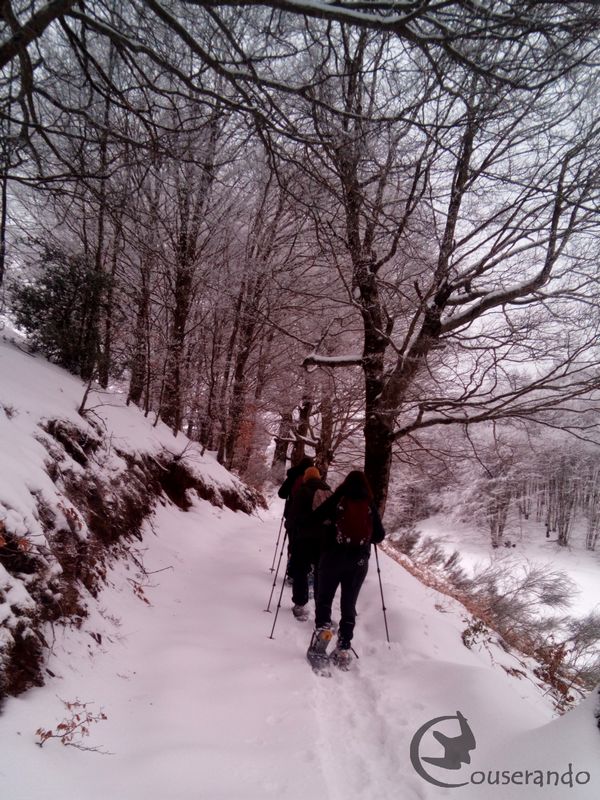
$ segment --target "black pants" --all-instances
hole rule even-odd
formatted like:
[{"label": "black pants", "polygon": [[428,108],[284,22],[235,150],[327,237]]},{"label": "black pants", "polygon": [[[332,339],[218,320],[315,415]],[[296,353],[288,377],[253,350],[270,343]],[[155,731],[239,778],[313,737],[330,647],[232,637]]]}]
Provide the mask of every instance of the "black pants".
[{"label": "black pants", "polygon": [[293,604],[305,605],[309,599],[308,576],[310,572],[314,567],[314,594],[317,595],[317,565],[319,554],[318,543],[308,538],[299,538],[296,534],[290,542],[290,559],[288,565],[288,573],[291,577],[293,582],[292,595]]},{"label": "black pants", "polygon": [[331,622],[331,611],[333,600],[337,589],[341,584],[341,619],[339,627],[339,637],[349,642],[353,637],[356,615],[356,602],[362,585],[367,574],[369,557],[362,550],[358,553],[340,547],[323,553],[320,560],[318,570],[318,592],[316,596],[316,627],[320,627]]}]

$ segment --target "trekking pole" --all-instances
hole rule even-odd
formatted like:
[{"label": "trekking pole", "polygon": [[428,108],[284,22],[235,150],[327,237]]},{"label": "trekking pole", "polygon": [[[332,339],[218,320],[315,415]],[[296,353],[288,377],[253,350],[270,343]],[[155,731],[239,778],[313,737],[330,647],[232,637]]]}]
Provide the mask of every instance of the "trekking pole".
[{"label": "trekking pole", "polygon": [[275,560],[277,555],[277,553],[279,546],[280,538],[283,525],[284,517],[282,516],[280,524],[279,529],[274,555],[272,563],[270,570],[270,573],[274,571]]},{"label": "trekking pole", "polygon": [[281,606],[281,602],[284,588],[285,584],[285,576],[284,574],[282,581],[281,589],[279,597],[273,624],[269,638],[274,639],[274,635],[275,626],[277,621],[279,610]]},{"label": "trekking pole", "polygon": [[374,545],[376,560],[377,570],[378,574],[383,613],[386,633],[387,642],[390,643],[386,612],[386,608],[384,600],[382,585],[381,572],[379,564],[378,553],[378,549],[376,544]]},{"label": "trekking pole", "polygon": [[[275,590],[276,582],[279,572],[284,549],[287,537],[287,530],[284,535],[279,557],[277,568],[274,579],[267,607],[265,610],[266,612],[270,612],[270,606],[274,591]],[[283,592],[283,584],[285,584],[285,575],[284,577],[282,587]]]}]

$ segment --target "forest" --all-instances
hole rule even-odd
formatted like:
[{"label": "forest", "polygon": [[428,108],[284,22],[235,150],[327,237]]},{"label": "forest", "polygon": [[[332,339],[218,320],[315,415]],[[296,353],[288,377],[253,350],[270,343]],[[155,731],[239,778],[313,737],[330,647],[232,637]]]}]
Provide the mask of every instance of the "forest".
[{"label": "forest", "polygon": [[219,461],[257,488],[282,478],[286,464],[311,454],[324,474],[362,465],[388,518],[412,520],[430,511],[440,490],[462,474],[474,512],[481,514],[498,546],[510,504],[538,517],[566,546],[573,513],[587,516],[589,550],[597,545],[600,521],[599,284],[600,124],[597,113],[600,10],[595,2],[389,0],[271,0],[2,0],[0,52],[0,304],[40,352],[96,387],[119,387],[147,416],[217,452]]}]

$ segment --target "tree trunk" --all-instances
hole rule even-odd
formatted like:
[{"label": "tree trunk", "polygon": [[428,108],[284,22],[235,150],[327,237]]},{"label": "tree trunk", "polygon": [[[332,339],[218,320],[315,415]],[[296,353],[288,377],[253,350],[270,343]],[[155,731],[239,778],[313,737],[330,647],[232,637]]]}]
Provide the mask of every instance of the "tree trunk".
[{"label": "tree trunk", "polygon": [[330,394],[324,392],[320,405],[321,427],[319,439],[315,454],[315,464],[320,471],[323,479],[326,480],[329,467],[333,459],[333,406]]},{"label": "tree trunk", "polygon": [[132,402],[139,406],[145,386],[146,374],[149,368],[146,356],[146,335],[147,319],[149,311],[149,295],[146,282],[142,276],[142,287],[136,319],[134,351],[131,363],[131,374],[127,404]]},{"label": "tree trunk", "polygon": [[4,170],[0,185],[0,290],[2,287],[5,270],[6,248],[7,207],[8,199],[8,160],[3,164]]},{"label": "tree trunk", "polygon": [[219,394],[218,406],[220,410],[220,429],[219,433],[217,459],[219,463],[223,464],[225,459],[226,449],[227,427],[227,419],[225,398],[227,393],[229,377],[233,363],[235,350],[238,334],[241,311],[243,305],[246,292],[246,278],[244,277],[237,297],[231,334],[229,340],[224,373],[221,383],[221,388]]},{"label": "tree trunk", "polygon": [[364,470],[368,481],[372,489],[375,502],[382,516],[384,512],[388,494],[388,490],[392,461],[392,452],[393,442],[391,429],[378,413],[368,415],[364,428],[365,450],[365,461]]},{"label": "tree trunk", "polygon": [[6,261],[6,239],[8,204],[8,189],[9,175],[11,163],[11,138],[12,128],[10,116],[12,112],[14,68],[13,62],[11,62],[9,70],[8,85],[8,93],[6,109],[7,113],[5,130],[6,134],[3,144],[2,163],[2,174],[0,187],[0,290],[4,279]]},{"label": "tree trunk", "polygon": [[277,437],[275,437],[275,447],[271,470],[273,480],[278,481],[284,481],[289,443],[289,439],[293,424],[292,412],[286,411],[281,413]]},{"label": "tree trunk", "polygon": [[295,430],[296,440],[293,446],[291,456],[291,462],[292,466],[297,465],[305,456],[305,438],[309,431],[310,416],[312,409],[312,400],[305,396],[299,410],[299,419]]},{"label": "tree trunk", "polygon": [[243,454],[239,466],[240,475],[246,475],[254,451],[258,413],[263,393],[267,380],[267,372],[268,362],[271,351],[271,346],[274,336],[273,329],[267,335],[262,337],[259,352],[256,382],[253,400],[252,404],[246,408],[246,415],[249,427],[247,439]]},{"label": "tree trunk", "polygon": [[[371,257],[363,257],[356,247],[351,250],[354,264],[354,281],[360,291],[361,305],[364,333],[362,366],[365,383],[365,419],[364,428],[365,452],[364,471],[373,492],[375,501],[381,514],[384,513],[391,468],[393,439],[392,435],[394,415],[388,411],[389,406],[383,401],[384,383],[384,358],[387,342],[382,332],[385,328],[383,309],[377,286],[375,268]],[[354,239],[358,239],[358,227],[355,235]],[[358,226],[358,220],[354,223]]]},{"label": "tree trunk", "polygon": [[113,326],[114,302],[114,291],[118,259],[118,245],[121,235],[120,226],[119,224],[115,230],[113,245],[113,249],[110,274],[106,294],[103,346],[99,360],[98,369],[98,381],[102,388],[106,389],[109,381],[112,362]]},{"label": "tree trunk", "polygon": [[179,263],[177,267],[175,278],[174,297],[174,306],[172,314],[172,331],[167,353],[167,357],[163,401],[161,405],[161,418],[173,431],[175,435],[181,429],[182,417],[182,372],[186,341],[186,329],[191,299],[193,269],[189,263]]},{"label": "tree trunk", "polygon": [[229,409],[227,431],[225,442],[224,464],[230,470],[234,467],[235,452],[242,422],[245,402],[246,382],[246,367],[252,346],[256,323],[256,315],[253,303],[252,306],[244,311],[240,334],[240,346],[236,355],[231,399]]}]

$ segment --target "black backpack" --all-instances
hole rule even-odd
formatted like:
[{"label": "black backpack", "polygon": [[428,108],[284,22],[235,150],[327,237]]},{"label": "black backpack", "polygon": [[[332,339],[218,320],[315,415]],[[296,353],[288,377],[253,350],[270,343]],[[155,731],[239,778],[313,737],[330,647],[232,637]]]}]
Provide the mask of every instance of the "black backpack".
[{"label": "black backpack", "polygon": [[336,507],[335,523],[336,529],[336,540],[338,544],[353,546],[369,545],[373,532],[373,516],[369,499],[352,499],[344,496],[338,503]]}]

